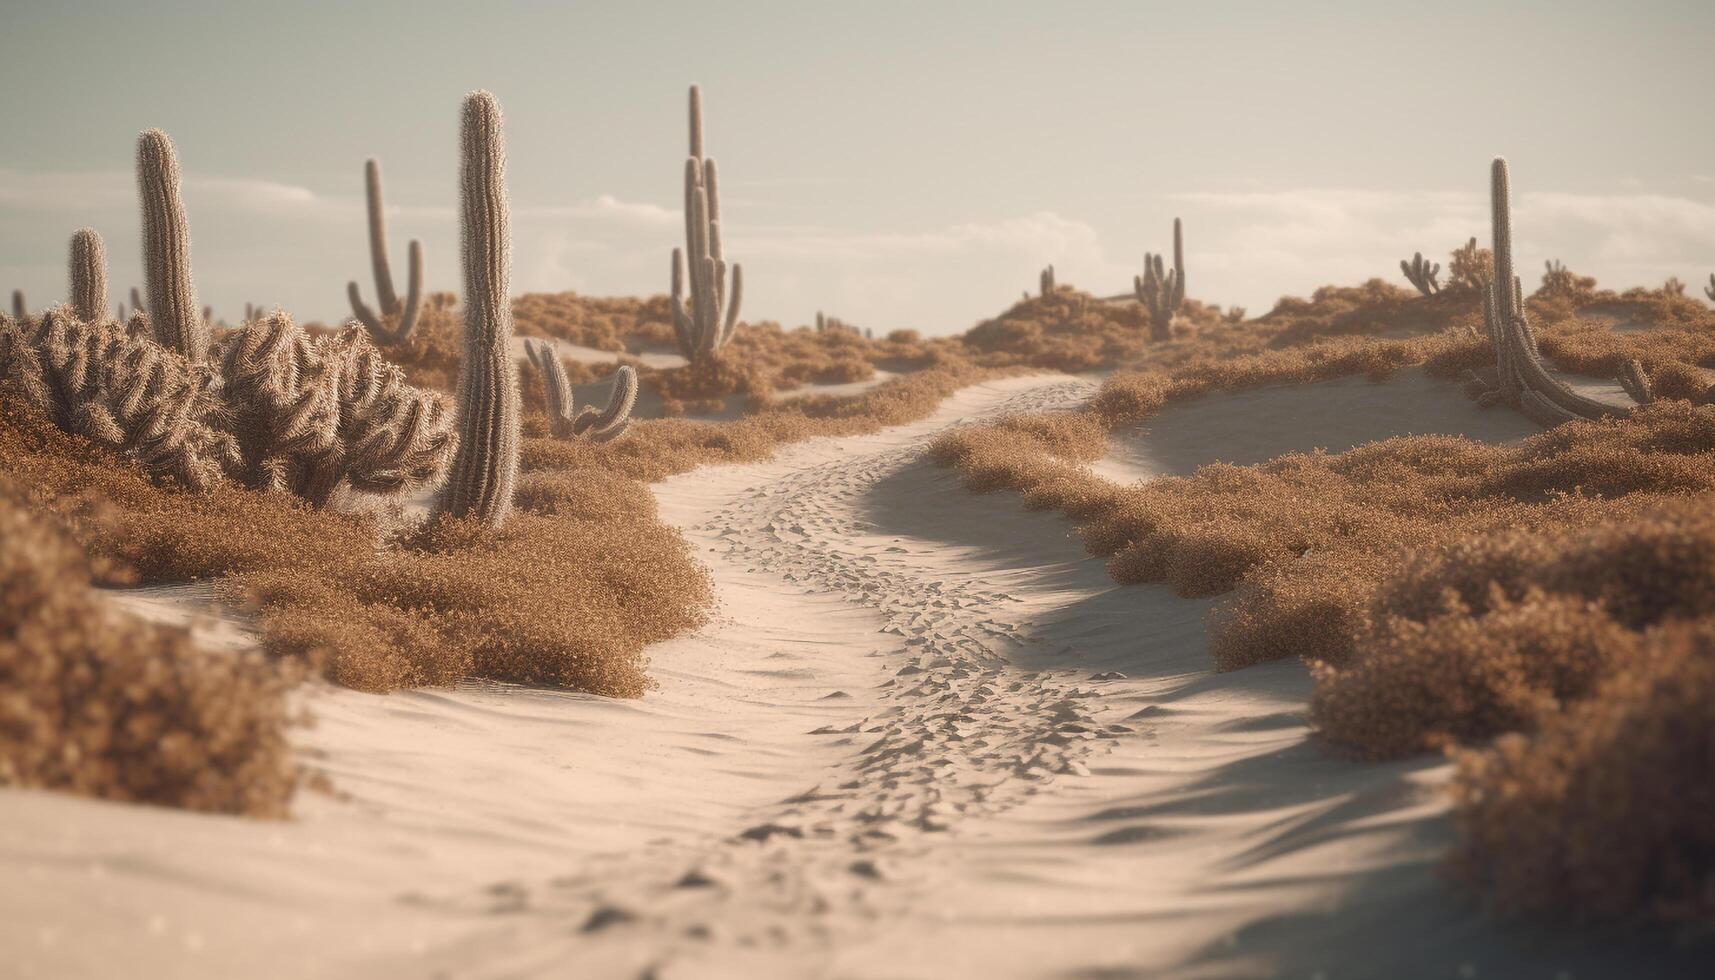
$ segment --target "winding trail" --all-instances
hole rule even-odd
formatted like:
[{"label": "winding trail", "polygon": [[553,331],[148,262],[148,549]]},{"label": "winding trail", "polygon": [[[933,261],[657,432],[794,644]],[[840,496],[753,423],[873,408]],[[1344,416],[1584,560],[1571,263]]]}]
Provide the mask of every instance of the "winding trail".
[{"label": "winding trail", "polygon": [[[1365,766],[1331,758],[1309,740],[1303,714],[1310,680],[1292,661],[1210,673],[1205,600],[1184,600],[1159,587],[1114,585],[1060,517],[1023,511],[1015,494],[970,495],[922,452],[945,428],[1005,412],[1072,406],[1096,390],[1091,380],[1053,376],[994,381],[959,391],[926,420],[864,436],[791,444],[766,464],[705,468],[657,484],[658,507],[710,567],[720,605],[708,628],[651,649],[658,690],[635,702],[479,683],[377,697],[313,684],[305,699],[319,723],[299,736],[300,751],[333,790],[301,794],[291,823],[270,824],[0,790],[0,878],[31,884],[0,891],[0,941],[24,976],[136,976],[328,978],[1022,977],[1533,976],[1675,976],[1680,965],[1634,950],[1532,941],[1498,931],[1434,873],[1448,840],[1440,759]],[[1345,383],[1216,397],[1162,414],[1143,445],[1116,449],[1116,476],[1222,456],[1221,419],[1237,416],[1257,443],[1303,441],[1317,418],[1366,417],[1352,439],[1421,420],[1424,405],[1463,398],[1416,378],[1409,388]],[[126,598],[134,608],[168,620],[218,610],[172,591]],[[1452,423],[1479,438],[1516,438],[1507,416]],[[246,626],[231,616],[203,625],[209,639],[242,646]]]}]

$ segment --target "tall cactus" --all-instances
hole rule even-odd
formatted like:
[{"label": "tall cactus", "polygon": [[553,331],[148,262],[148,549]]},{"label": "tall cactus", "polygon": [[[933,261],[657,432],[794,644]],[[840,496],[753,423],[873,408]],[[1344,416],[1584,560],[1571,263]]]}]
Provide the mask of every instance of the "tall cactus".
[{"label": "tall cactus", "polygon": [[1137,298],[1150,312],[1150,325],[1152,340],[1163,341],[1171,338],[1171,322],[1183,302],[1185,291],[1185,278],[1181,219],[1174,218],[1174,265],[1172,271],[1165,271],[1162,255],[1146,253],[1144,259],[1144,274],[1134,277],[1134,291]]},{"label": "tall cactus", "polygon": [[29,319],[27,302],[24,291],[20,289],[14,289],[11,297],[12,317],[20,323],[28,323]]},{"label": "tall cactus", "polygon": [[1402,271],[1408,280],[1424,297],[1433,296],[1441,290],[1438,278],[1441,267],[1439,263],[1426,262],[1421,252],[1416,252],[1411,260],[1401,260],[1400,264]]},{"label": "tall cactus", "polygon": [[86,322],[99,322],[106,315],[106,281],[107,265],[104,243],[101,237],[93,228],[85,227],[75,232],[70,241],[69,270],[70,305],[78,318]]},{"label": "tall cactus", "polygon": [[[379,314],[363,302],[357,281],[348,282],[348,296],[354,315],[364,326],[376,342],[385,346],[396,346],[408,339],[417,322],[422,297],[423,257],[420,241],[413,239],[408,245],[408,283],[406,300],[401,303],[395,291],[388,256],[380,171],[378,162],[371,158],[365,164],[365,181],[370,252],[379,308]],[[387,318],[396,318],[396,326],[387,326]]]},{"label": "tall cactus", "polygon": [[464,354],[458,390],[459,440],[448,481],[435,510],[456,517],[472,516],[498,528],[510,513],[518,465],[519,439],[519,399],[517,364],[509,349],[513,328],[509,297],[510,245],[501,108],[492,94],[479,90],[468,95],[463,102],[461,133],[461,226],[464,285]]},{"label": "tall cactus", "polygon": [[1050,264],[1042,270],[1039,276],[1039,287],[1041,297],[1045,298],[1051,295],[1056,289],[1056,279],[1054,267]]},{"label": "tall cactus", "polygon": [[638,388],[637,374],[629,365],[621,365],[614,375],[612,392],[605,410],[590,406],[576,412],[574,397],[567,374],[554,346],[550,342],[531,339],[526,341],[526,354],[542,375],[545,404],[552,435],[561,439],[585,436],[596,442],[606,442],[619,438],[628,430]]},{"label": "tall cactus", "polygon": [[736,263],[731,266],[730,289],[727,284],[727,267],[722,246],[716,162],[703,156],[702,108],[699,87],[692,85],[689,95],[689,150],[684,173],[686,246],[672,252],[671,293],[673,323],[679,348],[688,360],[697,361],[710,357],[733,336],[742,300],[742,267]]},{"label": "tall cactus", "polygon": [[143,249],[149,320],[160,343],[184,355],[191,362],[205,360],[209,345],[209,331],[197,300],[191,274],[190,239],[180,189],[180,171],[174,145],[166,133],[154,128],[141,133],[138,143],[137,172],[142,209]]},{"label": "tall cactus", "polygon": [[[1505,158],[1496,157],[1491,167],[1492,241],[1493,277],[1488,281],[1484,299],[1485,326],[1496,355],[1494,383],[1473,371],[1469,387],[1484,406],[1505,402],[1541,425],[1552,426],[1578,418],[1591,419],[1627,414],[1630,409],[1581,395],[1552,374],[1543,363],[1535,336],[1528,322],[1521,283],[1514,270],[1510,200],[1510,172]],[[1646,403],[1654,396],[1650,382],[1639,361],[1629,361],[1623,366],[1620,380],[1624,389],[1637,403]]]}]

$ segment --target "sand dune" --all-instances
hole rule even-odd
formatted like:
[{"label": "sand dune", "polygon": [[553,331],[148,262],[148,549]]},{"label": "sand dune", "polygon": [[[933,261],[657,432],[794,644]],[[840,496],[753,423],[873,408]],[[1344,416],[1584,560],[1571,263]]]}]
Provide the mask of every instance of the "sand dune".
[{"label": "sand dune", "polygon": [[[1613,945],[1542,947],[1481,917],[1433,874],[1447,835],[1437,759],[1364,766],[1330,758],[1307,739],[1302,717],[1309,680],[1296,662],[1211,674],[1203,620],[1211,603],[1111,582],[1057,517],[1023,511],[1011,495],[972,496],[920,454],[935,433],[966,418],[1074,404],[1095,389],[1087,379],[1037,376],[963,390],[926,421],[866,436],[789,445],[769,464],[706,468],[656,485],[664,519],[682,528],[713,573],[721,605],[710,628],[651,650],[659,690],[633,703],[491,685],[377,697],[316,685],[303,696],[318,722],[298,739],[333,791],[303,793],[291,823],[240,821],[16,791],[0,791],[0,877],[15,883],[0,899],[0,940],[24,975],[234,977],[799,977],[1672,976],[1687,965]],[[1125,435],[1101,472],[1130,480],[1313,446],[1340,447],[1410,429],[1513,439],[1530,431],[1515,415],[1474,409],[1455,389],[1409,372],[1386,386],[1354,381],[1214,397],[1161,414],[1145,435]],[[162,617],[196,610],[197,592],[126,598]],[[237,645],[244,625],[226,618],[209,629]]]}]

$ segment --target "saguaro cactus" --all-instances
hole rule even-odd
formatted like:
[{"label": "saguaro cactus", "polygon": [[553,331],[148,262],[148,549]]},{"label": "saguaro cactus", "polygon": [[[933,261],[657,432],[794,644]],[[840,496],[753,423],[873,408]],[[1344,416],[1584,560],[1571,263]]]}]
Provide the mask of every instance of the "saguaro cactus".
[{"label": "saguaro cactus", "polygon": [[461,132],[461,223],[464,284],[464,354],[459,383],[459,442],[446,486],[435,511],[457,517],[472,516],[497,527],[505,521],[511,508],[518,466],[519,434],[519,394],[516,362],[509,350],[513,327],[509,296],[510,249],[501,110],[497,100],[487,91],[476,91],[464,99]]},{"label": "saguaro cactus", "polygon": [[14,289],[11,297],[12,317],[20,323],[28,323],[29,319],[27,303],[25,293],[20,289]]},{"label": "saguaro cactus", "polygon": [[[408,286],[405,301],[401,303],[394,288],[387,251],[386,233],[379,163],[371,158],[365,164],[365,181],[370,252],[380,314],[363,303],[357,281],[348,282],[348,296],[355,317],[364,325],[376,342],[386,346],[397,346],[407,339],[416,325],[422,296],[423,262],[421,243],[413,238],[408,247]],[[397,320],[393,327],[386,324],[389,318]]]},{"label": "saguaro cactus", "polygon": [[743,282],[741,265],[732,264],[730,289],[727,284],[727,267],[722,247],[717,174],[715,160],[704,158],[700,89],[692,85],[689,96],[689,156],[684,167],[686,239],[685,250],[674,249],[672,256],[671,297],[674,329],[680,351],[691,361],[705,360],[732,338],[737,323],[742,297]]},{"label": "saguaro cactus", "polygon": [[[1578,418],[1590,419],[1627,414],[1629,410],[1580,394],[1553,375],[1544,364],[1528,321],[1521,284],[1514,270],[1510,205],[1510,174],[1506,159],[1496,157],[1491,168],[1493,278],[1488,282],[1484,300],[1485,325],[1496,354],[1495,380],[1472,373],[1470,388],[1484,406],[1505,402],[1538,423],[1549,427]],[[1653,396],[1649,380],[1639,362],[1631,361],[1624,365],[1620,383],[1636,402],[1645,403]]]},{"label": "saguaro cactus", "polygon": [[1156,254],[1145,253],[1143,275],[1134,277],[1134,291],[1138,299],[1150,312],[1150,327],[1153,340],[1164,341],[1171,337],[1171,322],[1181,305],[1185,294],[1185,279],[1181,219],[1174,218],[1174,267],[1170,272],[1164,270],[1163,256]]},{"label": "saguaro cactus", "polygon": [[621,365],[614,375],[613,388],[606,408],[585,407],[581,412],[575,410],[574,397],[566,372],[554,346],[546,341],[526,340],[526,353],[542,375],[544,396],[552,434],[561,439],[585,436],[600,443],[619,438],[628,430],[638,388],[637,374],[629,365]]},{"label": "saguaro cactus", "polygon": [[1056,289],[1056,280],[1054,266],[1050,264],[1042,270],[1039,276],[1039,287],[1041,297],[1045,298],[1051,295]]},{"label": "saguaro cactus", "polygon": [[142,209],[143,249],[149,320],[160,342],[195,363],[206,359],[210,334],[198,303],[191,275],[190,238],[180,191],[180,171],[174,145],[166,133],[154,128],[141,133],[138,143],[137,172]]},{"label": "saguaro cactus", "polygon": [[106,314],[106,277],[107,267],[104,243],[100,236],[93,228],[85,227],[75,232],[70,241],[69,272],[70,305],[78,318],[86,322],[99,322]]},{"label": "saguaro cactus", "polygon": [[1438,278],[1441,267],[1439,263],[1427,263],[1421,252],[1416,252],[1411,260],[1400,260],[1401,268],[1407,279],[1424,296],[1432,296],[1441,290]]}]

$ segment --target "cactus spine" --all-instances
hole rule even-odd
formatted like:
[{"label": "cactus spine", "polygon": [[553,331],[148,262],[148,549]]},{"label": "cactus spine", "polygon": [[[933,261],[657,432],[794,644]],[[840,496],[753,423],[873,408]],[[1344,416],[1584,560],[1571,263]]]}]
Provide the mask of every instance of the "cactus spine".
[{"label": "cactus spine", "polygon": [[[1529,325],[1520,281],[1515,272],[1510,209],[1510,173],[1506,159],[1497,157],[1491,167],[1492,241],[1493,277],[1488,281],[1484,299],[1485,326],[1496,354],[1495,383],[1473,373],[1470,387],[1484,406],[1504,401],[1541,425],[1554,426],[1577,418],[1592,419],[1626,414],[1630,411],[1578,393],[1554,376],[1543,363],[1534,334]],[[1629,361],[1622,367],[1621,384],[1634,401],[1645,404],[1653,398],[1652,386],[1639,361]]]},{"label": "cactus spine", "polygon": [[[406,298],[402,305],[395,291],[388,258],[380,171],[378,162],[372,158],[365,164],[365,182],[370,252],[380,314],[363,303],[357,281],[348,282],[348,296],[354,315],[365,327],[376,342],[388,346],[398,346],[409,337],[417,322],[422,296],[423,262],[421,243],[413,238],[408,247],[408,282]],[[397,318],[397,325],[391,328],[386,325],[385,318]]]},{"label": "cactus spine", "polygon": [[671,296],[674,329],[681,352],[691,361],[705,360],[731,339],[736,327],[742,299],[742,267],[733,263],[729,288],[727,284],[727,267],[722,248],[717,172],[714,160],[704,158],[701,98],[698,86],[691,86],[689,96],[689,151],[684,174],[685,196],[686,246],[672,251]]},{"label": "cactus spine", "polygon": [[70,305],[78,318],[86,322],[98,322],[104,318],[106,311],[106,278],[107,266],[104,243],[101,237],[93,228],[85,227],[75,232],[70,241],[69,274]]},{"label": "cactus spine", "polygon": [[475,91],[464,99],[461,130],[461,248],[464,279],[464,354],[458,390],[459,438],[448,481],[435,510],[455,517],[472,516],[496,528],[505,521],[511,508],[518,465],[519,437],[519,399],[517,365],[509,350],[513,322],[509,299],[510,246],[501,111],[497,100],[487,91]]},{"label": "cactus spine", "polygon": [[1424,297],[1433,296],[1441,290],[1438,278],[1441,267],[1439,263],[1427,263],[1421,252],[1416,252],[1411,260],[1400,260],[1401,268],[1407,279]]},{"label": "cactus spine", "polygon": [[1158,254],[1145,253],[1143,275],[1134,277],[1134,291],[1137,298],[1150,312],[1151,338],[1160,342],[1171,338],[1171,321],[1182,304],[1185,292],[1185,279],[1181,219],[1174,218],[1174,265],[1171,271],[1165,271],[1163,257]]}]

